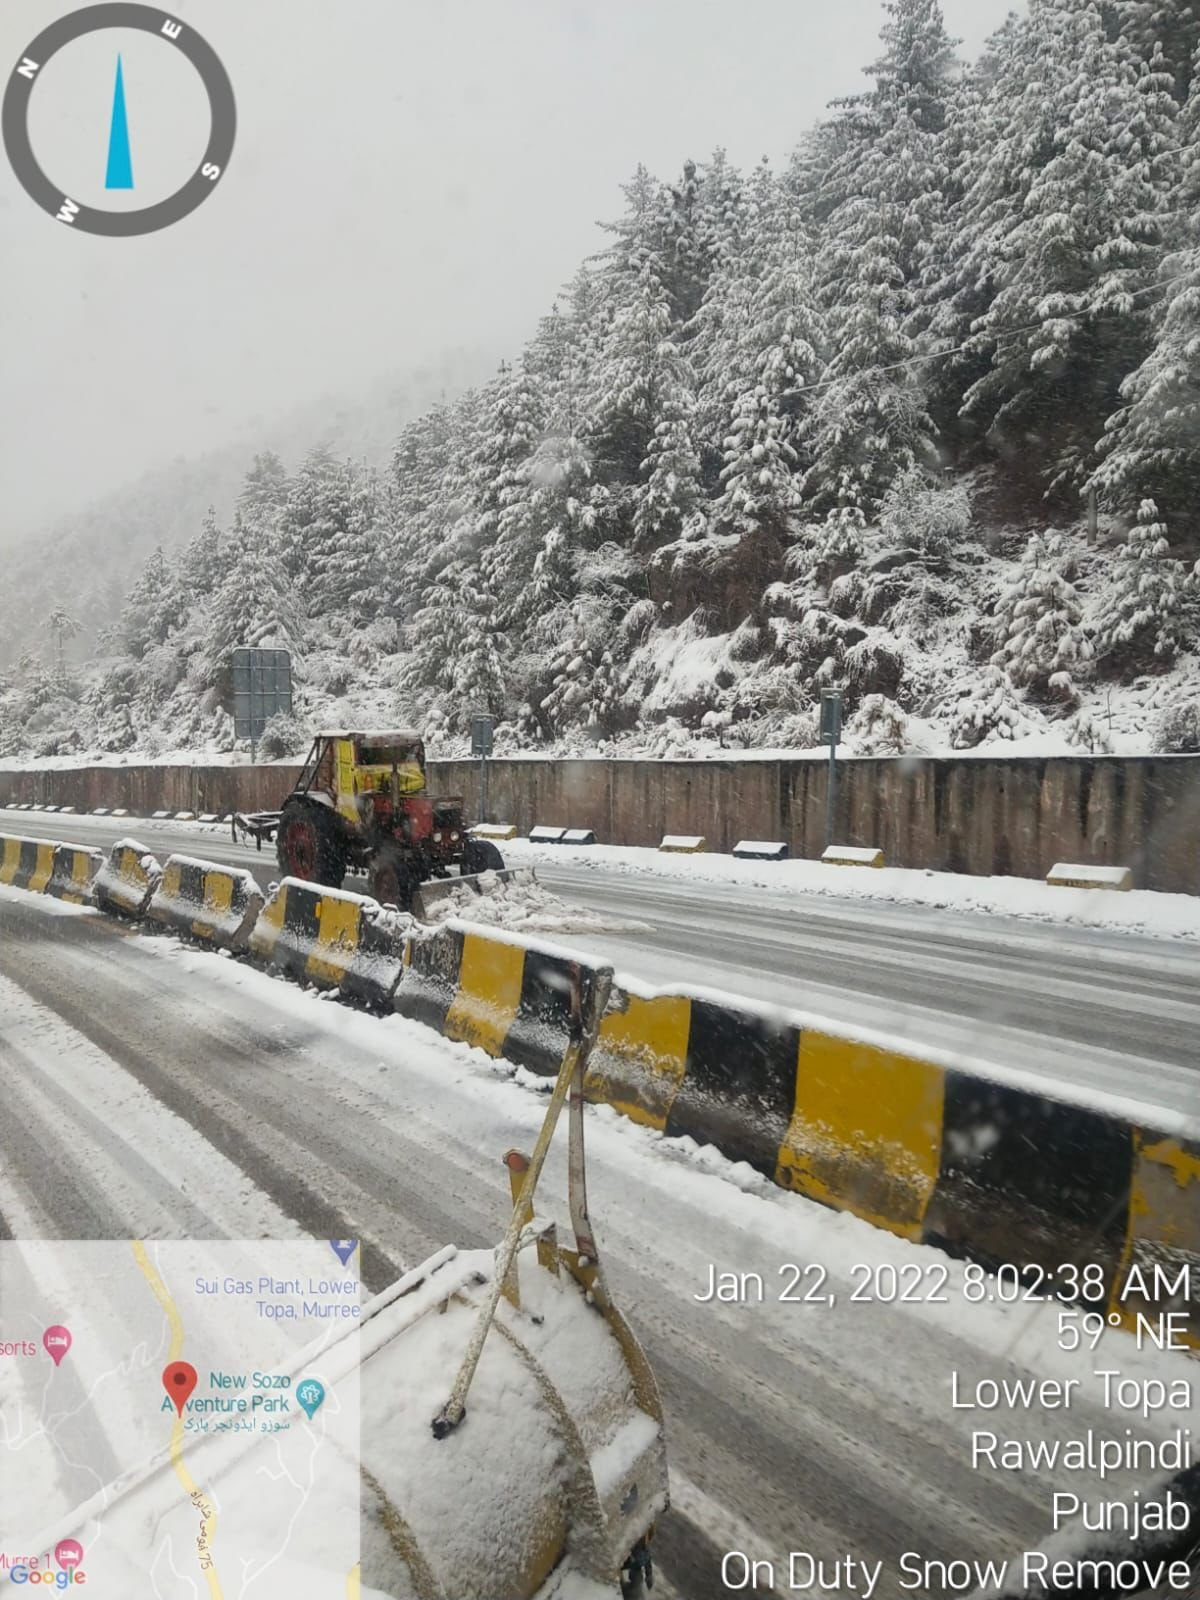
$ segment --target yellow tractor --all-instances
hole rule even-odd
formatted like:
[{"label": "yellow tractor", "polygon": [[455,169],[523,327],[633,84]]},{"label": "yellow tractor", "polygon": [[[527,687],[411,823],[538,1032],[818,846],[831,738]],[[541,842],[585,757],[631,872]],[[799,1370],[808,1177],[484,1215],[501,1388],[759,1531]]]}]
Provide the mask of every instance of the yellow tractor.
[{"label": "yellow tractor", "polygon": [[288,877],[339,888],[348,870],[366,873],[372,898],[408,911],[421,884],[503,870],[504,862],[495,844],[469,836],[463,796],[435,797],[427,793],[424,743],[415,730],[358,732],[342,729],[317,734],[297,783],[278,812],[234,817],[233,835],[276,841],[280,870]]}]

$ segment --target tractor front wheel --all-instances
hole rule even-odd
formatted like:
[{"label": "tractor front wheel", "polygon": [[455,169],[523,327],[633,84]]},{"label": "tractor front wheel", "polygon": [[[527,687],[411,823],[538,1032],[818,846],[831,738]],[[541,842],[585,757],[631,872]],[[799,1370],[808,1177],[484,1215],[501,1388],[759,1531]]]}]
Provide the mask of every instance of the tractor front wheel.
[{"label": "tractor front wheel", "polygon": [[465,843],[460,871],[462,876],[471,876],[490,870],[501,871],[504,866],[503,858],[497,847],[488,840],[468,839]]},{"label": "tractor front wheel", "polygon": [[285,807],[281,817],[277,837],[277,852],[279,867],[285,876],[340,889],[346,872],[347,852],[337,819],[332,813],[314,805],[293,804]]}]

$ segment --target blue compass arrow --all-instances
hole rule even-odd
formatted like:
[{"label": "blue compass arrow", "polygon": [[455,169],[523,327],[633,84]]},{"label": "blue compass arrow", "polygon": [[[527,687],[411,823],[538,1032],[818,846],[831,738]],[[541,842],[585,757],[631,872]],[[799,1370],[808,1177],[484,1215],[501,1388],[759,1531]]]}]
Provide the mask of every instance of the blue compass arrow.
[{"label": "blue compass arrow", "polygon": [[122,61],[118,56],[113,108],[108,151],[106,186],[107,190],[130,190],[134,188],[134,184]]}]

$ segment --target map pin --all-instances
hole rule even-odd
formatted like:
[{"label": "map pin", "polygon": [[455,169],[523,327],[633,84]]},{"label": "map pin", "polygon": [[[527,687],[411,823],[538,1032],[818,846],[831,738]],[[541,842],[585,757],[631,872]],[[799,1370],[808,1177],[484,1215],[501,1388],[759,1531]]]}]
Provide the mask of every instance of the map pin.
[{"label": "map pin", "polygon": [[79,1567],[82,1563],[84,1554],[83,1548],[79,1542],[73,1539],[63,1539],[55,1547],[55,1559],[59,1567],[65,1570],[69,1570]]},{"label": "map pin", "polygon": [[43,1346],[54,1362],[56,1368],[60,1365],[63,1358],[68,1352],[72,1343],[72,1337],[67,1327],[56,1325],[46,1329],[43,1336]]},{"label": "map pin", "polygon": [[185,1403],[195,1388],[198,1380],[198,1375],[195,1368],[187,1362],[177,1361],[169,1364],[163,1371],[162,1380],[164,1388],[182,1418]]},{"label": "map pin", "polygon": [[331,1246],[344,1268],[357,1247],[357,1240],[329,1240]]},{"label": "map pin", "polygon": [[326,1392],[323,1385],[317,1379],[304,1379],[297,1388],[297,1399],[310,1421],[324,1400]]}]

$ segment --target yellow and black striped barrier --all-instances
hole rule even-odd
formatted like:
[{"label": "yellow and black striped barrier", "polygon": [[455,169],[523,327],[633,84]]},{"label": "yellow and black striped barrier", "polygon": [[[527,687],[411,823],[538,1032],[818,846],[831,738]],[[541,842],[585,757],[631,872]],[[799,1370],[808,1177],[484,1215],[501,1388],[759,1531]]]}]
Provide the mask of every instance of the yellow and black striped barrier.
[{"label": "yellow and black striped barrier", "polygon": [[91,902],[92,885],[103,859],[100,852],[86,847],[15,836],[0,836],[0,884],[50,896],[70,903],[87,904]]},{"label": "yellow and black striped barrier", "polygon": [[173,854],[164,865],[162,877],[148,905],[147,918],[189,938],[237,952],[246,951],[252,932],[266,901],[263,893],[249,872]]},{"label": "yellow and black striped barrier", "polygon": [[330,889],[293,879],[285,879],[271,893],[249,937],[249,951],[260,960],[302,982],[329,989],[378,1008],[388,1008],[404,964],[405,936],[412,919],[384,909],[372,900],[348,892]]},{"label": "yellow and black striped barrier", "polygon": [[152,896],[162,877],[162,868],[154,856],[135,839],[123,839],[111,847],[107,861],[103,862],[93,883],[93,895],[96,906],[107,913],[138,920],[145,916]]},{"label": "yellow and black striped barrier", "polygon": [[0,884],[37,893],[44,892],[53,874],[57,845],[53,842],[17,836],[1,836],[0,841]]},{"label": "yellow and black striped barrier", "polygon": [[105,858],[100,851],[81,846],[62,844],[55,847],[53,870],[44,891],[48,895],[72,904],[90,904],[92,900],[92,886]]},{"label": "yellow and black striped barrier", "polygon": [[566,1050],[572,980],[580,959],[552,946],[489,928],[486,932],[469,924],[452,922],[433,932],[415,930],[410,937],[404,974],[392,1000],[397,1011],[433,1026],[447,1038],[467,1042],[545,1077],[556,1075]]},{"label": "yellow and black striped barrier", "polygon": [[[1200,1144],[1132,1125],[1114,1116],[879,1043],[841,1036],[802,1017],[716,998],[626,989],[604,1017],[587,1079],[587,1096],[671,1137],[688,1137],[760,1172],[774,1183],[903,1237],[993,1264],[1006,1261],[1059,1287],[1069,1266],[1093,1264],[1103,1273],[1105,1304],[1127,1319],[1174,1309],[1189,1313],[1193,1339],[1200,1344]],[[512,935],[452,923],[432,934],[414,933],[395,1009],[540,1074],[552,1072],[565,1044],[571,955]],[[1181,1299],[1173,1300],[1169,1281],[1186,1266]]]}]

